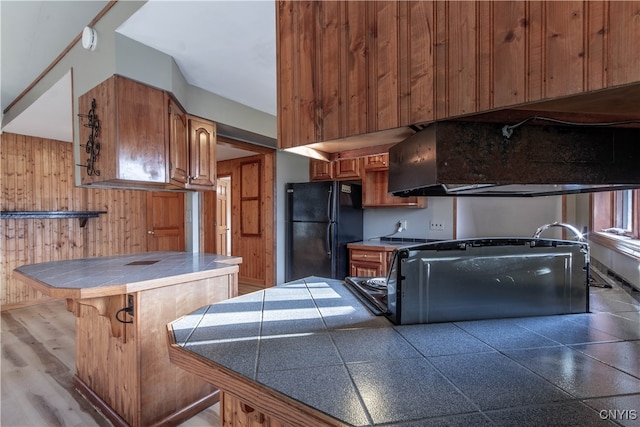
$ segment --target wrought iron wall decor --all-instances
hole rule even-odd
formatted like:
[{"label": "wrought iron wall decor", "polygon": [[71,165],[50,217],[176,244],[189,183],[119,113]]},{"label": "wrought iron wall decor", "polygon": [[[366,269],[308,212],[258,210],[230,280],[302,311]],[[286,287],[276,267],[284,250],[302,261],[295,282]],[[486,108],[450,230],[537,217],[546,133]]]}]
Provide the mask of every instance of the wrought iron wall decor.
[{"label": "wrought iron wall decor", "polygon": [[79,118],[87,118],[87,123],[83,124],[86,127],[91,129],[86,145],[81,145],[89,155],[86,165],[78,165],[78,166],[87,168],[87,174],[90,176],[94,175],[96,176],[100,176],[100,170],[95,168],[95,164],[100,151],[100,143],[98,139],[100,135],[100,120],[95,112],[96,104],[95,97],[91,103],[91,108],[87,114],[78,114]]}]

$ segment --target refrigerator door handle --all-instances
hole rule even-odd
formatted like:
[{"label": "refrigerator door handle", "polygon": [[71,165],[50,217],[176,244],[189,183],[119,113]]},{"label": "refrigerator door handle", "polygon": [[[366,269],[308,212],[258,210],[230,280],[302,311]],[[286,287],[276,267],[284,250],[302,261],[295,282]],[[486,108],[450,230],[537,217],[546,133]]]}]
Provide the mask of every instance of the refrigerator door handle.
[{"label": "refrigerator door handle", "polygon": [[330,223],[334,221],[333,206],[333,202],[332,204],[333,198],[333,189],[334,188],[330,187],[328,192],[327,207],[327,219]]},{"label": "refrigerator door handle", "polygon": [[333,224],[332,222],[327,224],[326,233],[326,244],[327,256],[330,257],[332,256],[333,239],[332,237],[333,233],[333,229],[334,223]]}]

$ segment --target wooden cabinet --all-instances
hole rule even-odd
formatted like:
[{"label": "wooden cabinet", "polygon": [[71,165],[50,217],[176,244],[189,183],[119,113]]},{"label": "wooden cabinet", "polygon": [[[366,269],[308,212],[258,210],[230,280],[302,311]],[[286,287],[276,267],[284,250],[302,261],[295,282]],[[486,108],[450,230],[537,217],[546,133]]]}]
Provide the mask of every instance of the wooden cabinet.
[{"label": "wooden cabinet", "polygon": [[334,163],[330,161],[326,161],[313,159],[310,159],[309,164],[309,177],[310,181],[315,181],[334,180]]},{"label": "wooden cabinet", "polygon": [[386,276],[388,271],[388,267],[394,247],[390,246],[382,246],[378,247],[353,244],[347,244],[350,252],[349,264],[350,268],[350,275],[359,277]]},{"label": "wooden cabinet", "polygon": [[189,171],[188,129],[188,121],[187,114],[177,102],[169,95],[165,94],[166,101],[168,109],[168,130],[169,152],[170,161],[169,162],[169,170],[171,182],[179,186],[183,186],[188,183]]},{"label": "wooden cabinet", "polygon": [[[518,2],[380,1],[302,1],[282,0],[277,5],[278,73],[278,147],[287,148],[371,133],[556,98],[587,93],[637,83],[640,79],[640,44],[628,42],[638,38],[638,1],[584,2],[551,2],[529,1]],[[593,112],[592,101],[584,104],[584,112]]]},{"label": "wooden cabinet", "polygon": [[389,166],[389,157],[388,153],[384,153],[377,155],[373,155],[365,157],[363,161],[363,167],[365,171],[382,170],[388,170]]},{"label": "wooden cabinet", "polygon": [[368,156],[362,158],[340,159],[332,162],[310,159],[310,181],[361,179],[362,183],[363,199],[362,204],[364,208],[385,207],[399,207],[422,208],[427,207],[427,197],[397,197],[388,193],[388,153],[381,154]]},{"label": "wooden cabinet", "polygon": [[360,170],[361,159],[357,158],[352,158],[350,159],[340,159],[335,161],[335,177],[337,180],[356,179],[360,179],[361,175]]},{"label": "wooden cabinet", "polygon": [[188,181],[184,188],[190,189],[207,190],[215,190],[216,174],[215,143],[216,145],[216,127],[215,123],[195,117],[189,117],[189,136],[188,140],[189,150],[189,170]]},{"label": "wooden cabinet", "polygon": [[215,123],[203,119],[188,115],[174,99],[167,94],[168,117],[169,161],[169,171],[172,184],[182,188],[196,190],[213,190],[216,182],[216,161],[215,157],[216,129]]},{"label": "wooden cabinet", "polygon": [[366,170],[363,179],[363,207],[400,207],[423,208],[427,207],[427,197],[400,197],[391,195],[388,191],[388,170]]},{"label": "wooden cabinet", "polygon": [[[65,285],[50,279],[51,275],[25,266],[13,272],[17,278],[52,298],[66,299],[67,309],[75,315],[75,338],[76,372],[72,379],[73,386],[114,425],[135,427],[179,424],[218,400],[217,387],[171,363],[167,353],[166,324],[207,305],[238,296],[238,268],[241,258],[179,252],[153,252],[83,260],[78,265],[78,260],[57,261],[54,270],[68,272],[76,277],[88,276],[78,285]],[[92,275],[91,271],[104,271],[103,275]],[[176,264],[183,267],[176,271]],[[119,273],[127,268],[126,274]]]},{"label": "wooden cabinet", "polygon": [[312,159],[310,159],[309,169],[310,181],[341,180],[357,180],[361,178],[361,159],[357,158],[351,158],[349,159],[340,159],[333,161],[327,161]]},{"label": "wooden cabinet", "polygon": [[[122,186],[128,184],[150,184],[163,185],[169,182],[168,167],[168,148],[165,136],[165,107],[163,91],[142,84],[119,76],[114,75],[80,97],[78,103],[80,114],[79,138],[81,146],[80,158],[76,163],[86,166],[80,169],[81,177],[81,184],[109,184]],[[98,150],[92,170],[88,166],[91,156],[88,146],[92,142]],[[90,122],[98,123],[97,127],[89,127]]]},{"label": "wooden cabinet", "polygon": [[[79,97],[81,157],[77,163],[82,164],[85,170],[81,170],[81,184],[121,187],[159,189],[215,190],[215,160],[216,127],[215,123],[188,115],[176,100],[166,92],[120,76],[114,75],[86,93]],[[93,141],[93,157],[89,147]],[[100,125],[90,127],[93,122]]]},{"label": "wooden cabinet", "polygon": [[423,208],[427,206],[427,197],[399,197],[391,195],[388,191],[388,177],[389,157],[388,153],[380,153],[382,154],[366,156],[363,160],[364,175],[363,178],[363,207],[408,207]]}]

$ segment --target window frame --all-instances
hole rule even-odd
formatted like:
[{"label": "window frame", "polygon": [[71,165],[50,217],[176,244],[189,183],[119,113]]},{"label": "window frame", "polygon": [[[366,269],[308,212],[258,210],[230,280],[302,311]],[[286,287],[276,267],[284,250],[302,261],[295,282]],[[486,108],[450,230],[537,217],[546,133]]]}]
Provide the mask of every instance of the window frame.
[{"label": "window frame", "polygon": [[596,243],[622,254],[624,254],[640,261],[640,189],[634,189],[632,195],[632,206],[631,231],[623,234],[618,234],[602,231],[615,226],[616,204],[614,192],[592,193],[590,199],[591,221],[591,228],[592,232],[588,235],[589,241]]}]

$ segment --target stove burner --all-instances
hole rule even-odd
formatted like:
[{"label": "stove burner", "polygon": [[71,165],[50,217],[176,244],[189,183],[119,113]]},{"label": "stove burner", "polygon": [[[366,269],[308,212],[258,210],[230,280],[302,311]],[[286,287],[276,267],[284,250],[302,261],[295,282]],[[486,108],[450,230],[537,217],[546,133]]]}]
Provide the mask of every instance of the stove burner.
[{"label": "stove burner", "polygon": [[359,281],[359,284],[368,288],[376,290],[385,291],[387,290],[387,285],[386,278],[369,278],[371,279],[366,279]]}]

